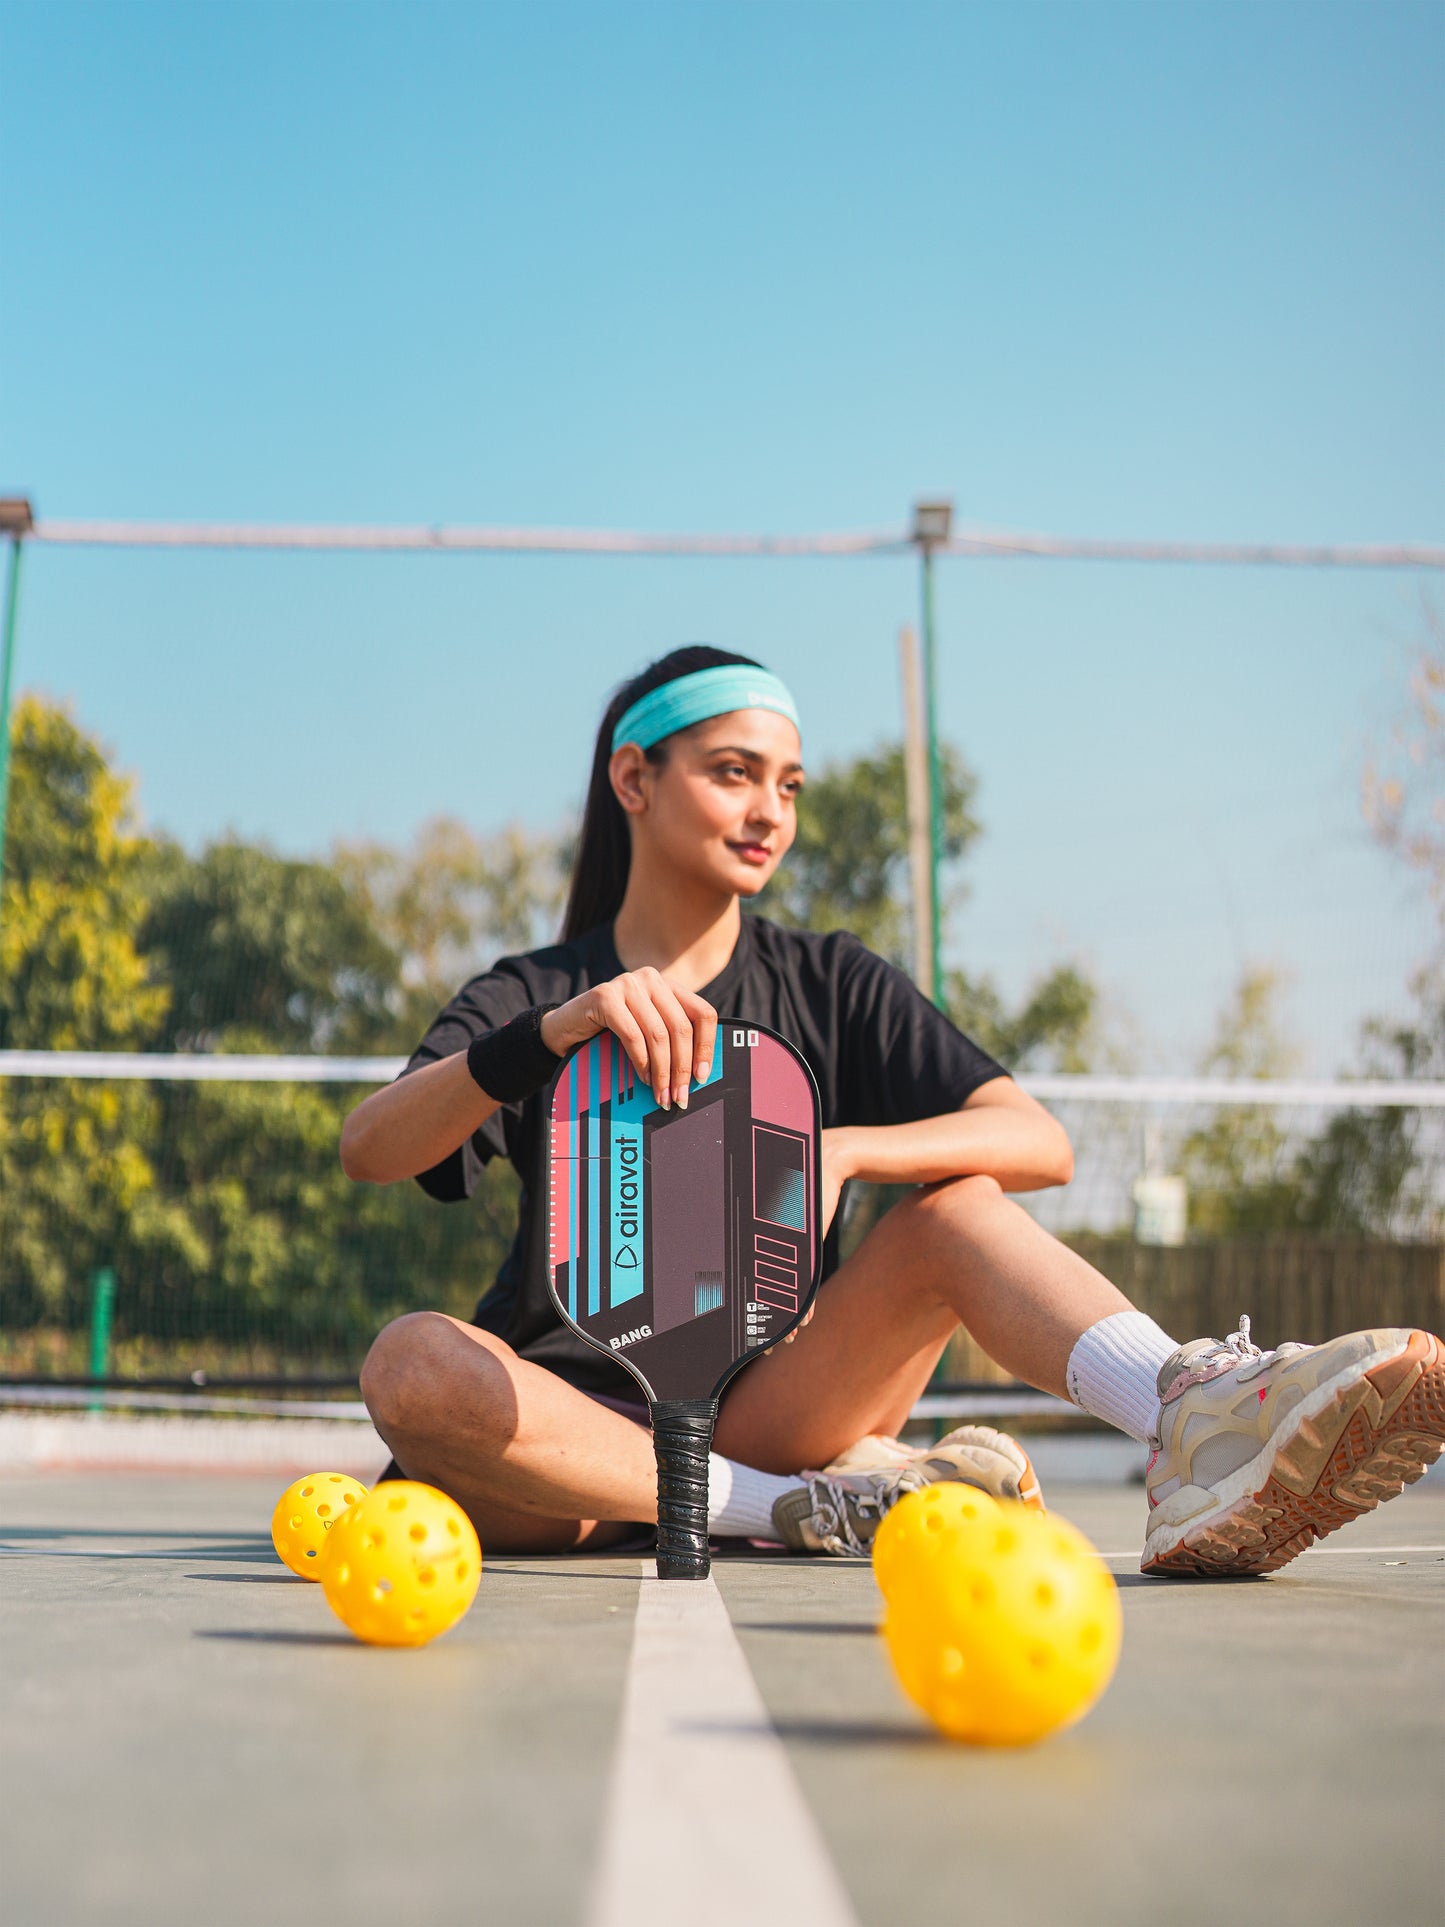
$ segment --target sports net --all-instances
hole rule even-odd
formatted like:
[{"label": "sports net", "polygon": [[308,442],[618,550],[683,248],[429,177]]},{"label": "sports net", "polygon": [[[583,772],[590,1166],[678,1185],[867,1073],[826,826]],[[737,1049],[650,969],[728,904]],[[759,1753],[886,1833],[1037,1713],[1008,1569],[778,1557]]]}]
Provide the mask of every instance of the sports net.
[{"label": "sports net", "polygon": [[[359,1096],[398,1068],[396,1060],[0,1052],[0,1376],[16,1385],[241,1386],[300,1397],[331,1388],[350,1391],[372,1335],[398,1313],[431,1307],[467,1317],[507,1251],[515,1223],[517,1188],[510,1170],[494,1162],[469,1205],[439,1206],[413,1185],[355,1186],[339,1169],[340,1124]],[[1083,1252],[1165,1325],[1187,1336],[1229,1330],[1246,1310],[1265,1343],[1378,1323],[1439,1325],[1445,1308],[1445,1084],[1296,1085],[1038,1076],[1021,1080],[1061,1118],[1076,1149],[1071,1185],[1022,1200],[1044,1225]],[[1003,1376],[963,1337],[939,1367],[947,1382]],[[859,1188],[849,1203],[845,1239],[855,1244],[890,1200],[886,1190]]]}]

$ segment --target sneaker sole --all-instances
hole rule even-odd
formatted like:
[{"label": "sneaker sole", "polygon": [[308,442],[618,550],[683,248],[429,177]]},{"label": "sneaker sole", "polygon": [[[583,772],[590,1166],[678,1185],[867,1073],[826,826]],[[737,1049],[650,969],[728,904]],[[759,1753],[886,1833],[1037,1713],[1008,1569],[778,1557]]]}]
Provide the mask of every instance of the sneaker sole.
[{"label": "sneaker sole", "polygon": [[1330,1403],[1306,1420],[1276,1449],[1265,1483],[1219,1512],[1185,1524],[1177,1544],[1152,1554],[1147,1544],[1140,1571],[1157,1576],[1213,1576],[1265,1574],[1279,1569],[1320,1538],[1396,1495],[1423,1475],[1445,1448],[1445,1345],[1428,1332],[1411,1331],[1404,1349],[1340,1388]]}]

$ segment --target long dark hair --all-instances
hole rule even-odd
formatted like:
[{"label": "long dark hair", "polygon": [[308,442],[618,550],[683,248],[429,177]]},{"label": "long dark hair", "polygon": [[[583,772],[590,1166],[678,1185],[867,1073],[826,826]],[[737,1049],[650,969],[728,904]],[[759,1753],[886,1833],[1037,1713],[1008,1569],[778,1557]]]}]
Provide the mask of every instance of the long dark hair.
[{"label": "long dark hair", "polygon": [[[631,849],[626,817],[612,789],[609,773],[613,732],[624,712],[644,695],[673,680],[706,669],[729,665],[761,667],[754,659],[703,645],[687,645],[669,653],[620,686],[611,697],[599,728],[561,935],[564,943],[615,917],[622,904],[629,874]],[[644,752],[650,762],[660,766],[666,759],[666,739]]]}]

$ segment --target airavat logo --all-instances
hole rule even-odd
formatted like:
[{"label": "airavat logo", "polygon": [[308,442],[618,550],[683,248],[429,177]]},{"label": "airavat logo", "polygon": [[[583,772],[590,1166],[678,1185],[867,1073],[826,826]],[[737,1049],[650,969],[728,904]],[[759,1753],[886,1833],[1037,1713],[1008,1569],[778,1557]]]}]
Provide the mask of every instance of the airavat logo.
[{"label": "airavat logo", "polygon": [[653,1335],[651,1325],[644,1324],[630,1331],[611,1338],[609,1342],[613,1350],[621,1349]]}]

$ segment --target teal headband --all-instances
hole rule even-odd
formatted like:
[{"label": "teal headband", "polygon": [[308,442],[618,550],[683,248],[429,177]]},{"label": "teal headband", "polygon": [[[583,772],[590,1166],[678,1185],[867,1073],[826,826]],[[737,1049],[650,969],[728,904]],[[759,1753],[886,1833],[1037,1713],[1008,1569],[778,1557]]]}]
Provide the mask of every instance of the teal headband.
[{"label": "teal headband", "polygon": [[646,750],[674,732],[704,720],[739,709],[762,708],[782,714],[799,727],[798,711],[786,686],[767,670],[745,665],[721,665],[680,677],[649,692],[625,711],[613,732],[612,751],[628,742]]}]

